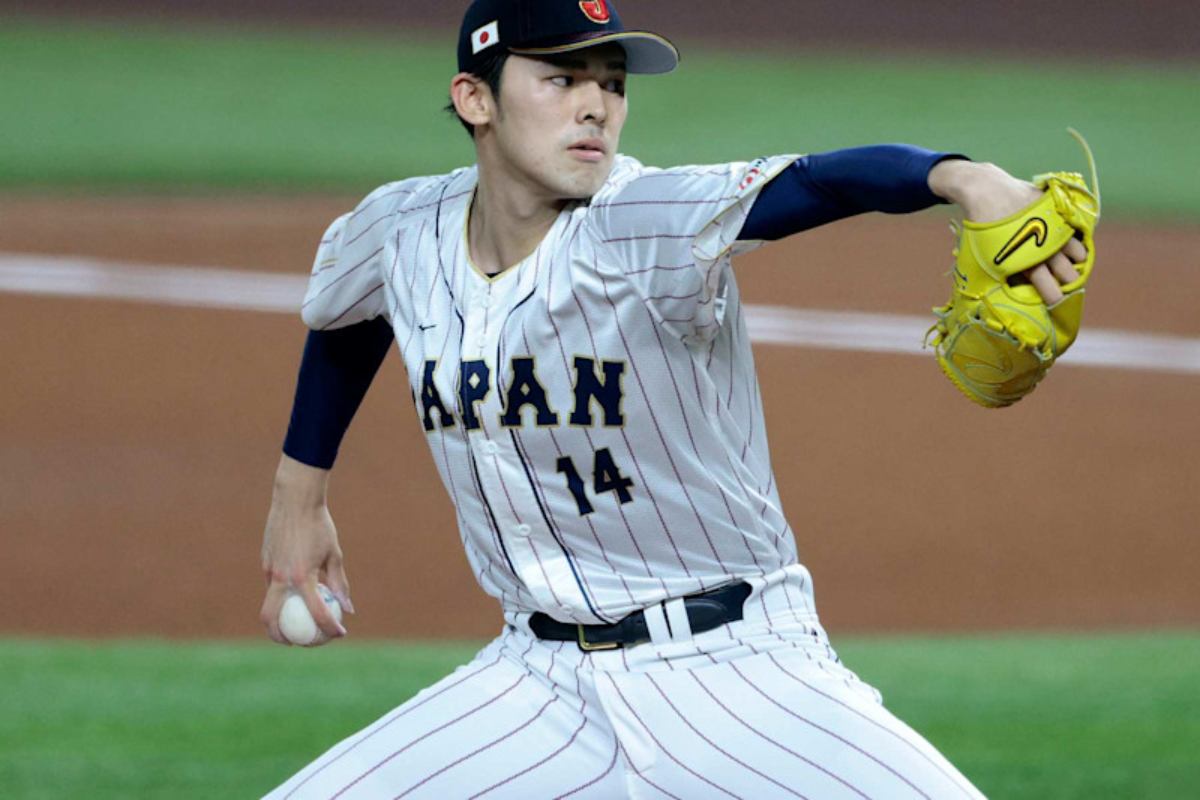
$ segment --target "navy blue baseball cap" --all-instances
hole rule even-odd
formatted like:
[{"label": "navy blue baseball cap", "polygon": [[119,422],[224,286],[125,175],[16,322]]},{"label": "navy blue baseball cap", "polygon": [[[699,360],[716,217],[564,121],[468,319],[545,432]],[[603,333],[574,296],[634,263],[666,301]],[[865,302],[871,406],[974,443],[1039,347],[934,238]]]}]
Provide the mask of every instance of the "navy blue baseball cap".
[{"label": "navy blue baseball cap", "polygon": [[570,52],[609,43],[619,43],[627,53],[627,72],[637,74],[660,74],[672,71],[680,61],[677,48],[666,38],[650,32],[626,30],[611,0],[474,0],[464,16],[458,47],[459,71],[471,72],[501,48],[518,55],[539,56]]}]

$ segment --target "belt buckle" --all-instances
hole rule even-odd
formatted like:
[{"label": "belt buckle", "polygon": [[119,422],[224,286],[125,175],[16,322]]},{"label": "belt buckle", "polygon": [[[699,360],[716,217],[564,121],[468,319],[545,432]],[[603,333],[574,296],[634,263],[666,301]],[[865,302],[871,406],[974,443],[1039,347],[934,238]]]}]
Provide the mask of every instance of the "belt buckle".
[{"label": "belt buckle", "polygon": [[585,635],[584,626],[580,624],[576,624],[579,648],[585,652],[606,651],[620,649],[623,645],[618,642],[596,643],[587,642]]}]

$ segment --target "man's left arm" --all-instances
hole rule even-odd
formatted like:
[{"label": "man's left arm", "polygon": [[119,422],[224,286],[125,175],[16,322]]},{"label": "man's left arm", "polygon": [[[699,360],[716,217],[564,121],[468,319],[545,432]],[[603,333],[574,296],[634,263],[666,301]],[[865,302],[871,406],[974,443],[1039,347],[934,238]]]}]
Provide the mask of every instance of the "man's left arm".
[{"label": "man's left arm", "polygon": [[912,213],[947,201],[931,188],[928,178],[935,167],[948,161],[965,160],[963,155],[933,151],[905,144],[884,144],[838,150],[799,158],[770,181],[760,192],[739,237],[743,241],[761,240],[772,241],[835,221],[867,212]]},{"label": "man's left arm", "polygon": [[[775,240],[864,212],[911,213],[942,203],[956,203],[967,218],[983,224],[1012,215],[1036,200],[1041,193],[1034,185],[1017,179],[994,165],[969,161],[964,156],[900,144],[885,144],[839,150],[801,157],[763,187],[738,237],[743,241]],[[1059,286],[1079,278],[1071,264],[1086,259],[1086,251],[1080,243],[1073,240],[1047,263],[1030,271],[1029,278],[1049,305],[1062,298]]]}]

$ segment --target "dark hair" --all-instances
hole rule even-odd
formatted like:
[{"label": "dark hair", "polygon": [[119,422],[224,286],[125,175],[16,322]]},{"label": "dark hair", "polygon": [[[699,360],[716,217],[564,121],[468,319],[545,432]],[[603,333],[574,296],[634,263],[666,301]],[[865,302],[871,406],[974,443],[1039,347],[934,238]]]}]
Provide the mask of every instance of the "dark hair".
[{"label": "dark hair", "polygon": [[[503,69],[510,55],[507,50],[501,50],[479,64],[470,74],[481,80],[489,87],[498,107],[500,102],[500,88]],[[458,114],[452,99],[450,103],[443,109],[448,113],[456,117],[470,136],[474,139],[474,126],[461,118]]]}]

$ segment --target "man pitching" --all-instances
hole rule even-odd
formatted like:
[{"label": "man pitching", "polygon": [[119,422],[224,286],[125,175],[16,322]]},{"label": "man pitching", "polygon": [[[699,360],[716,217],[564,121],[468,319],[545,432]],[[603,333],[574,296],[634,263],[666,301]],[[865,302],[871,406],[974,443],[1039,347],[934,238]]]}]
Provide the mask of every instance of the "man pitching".
[{"label": "man pitching", "polygon": [[[867,210],[909,212],[948,200],[977,222],[1004,218],[1038,200],[1040,191],[992,166],[900,144],[715,165],[657,169],[618,154],[628,73],[667,73],[678,63],[676,49],[662,36],[627,30],[607,0],[476,0],[464,15],[452,107],[474,138],[478,164],[447,174],[388,183],[332,224],[320,245],[302,313],[310,333],[262,550],[268,588],[261,619],[279,642],[278,613],[289,589],[302,592],[326,639],[345,634],[316,593],[321,580],[352,610],[337,536],[325,505],[326,480],[342,435],[393,340],[407,368],[418,418],[457,514],[460,536],[480,585],[502,605],[502,634],[467,664],[323,755],[270,794],[270,798],[785,798],[978,798],[982,795],[927,742],[884,709],[879,694],[840,663],[817,619],[809,572],[800,564],[770,464],[759,389],[731,257],[773,239]],[[1088,253],[1074,240],[1029,276],[1050,304]]]}]

